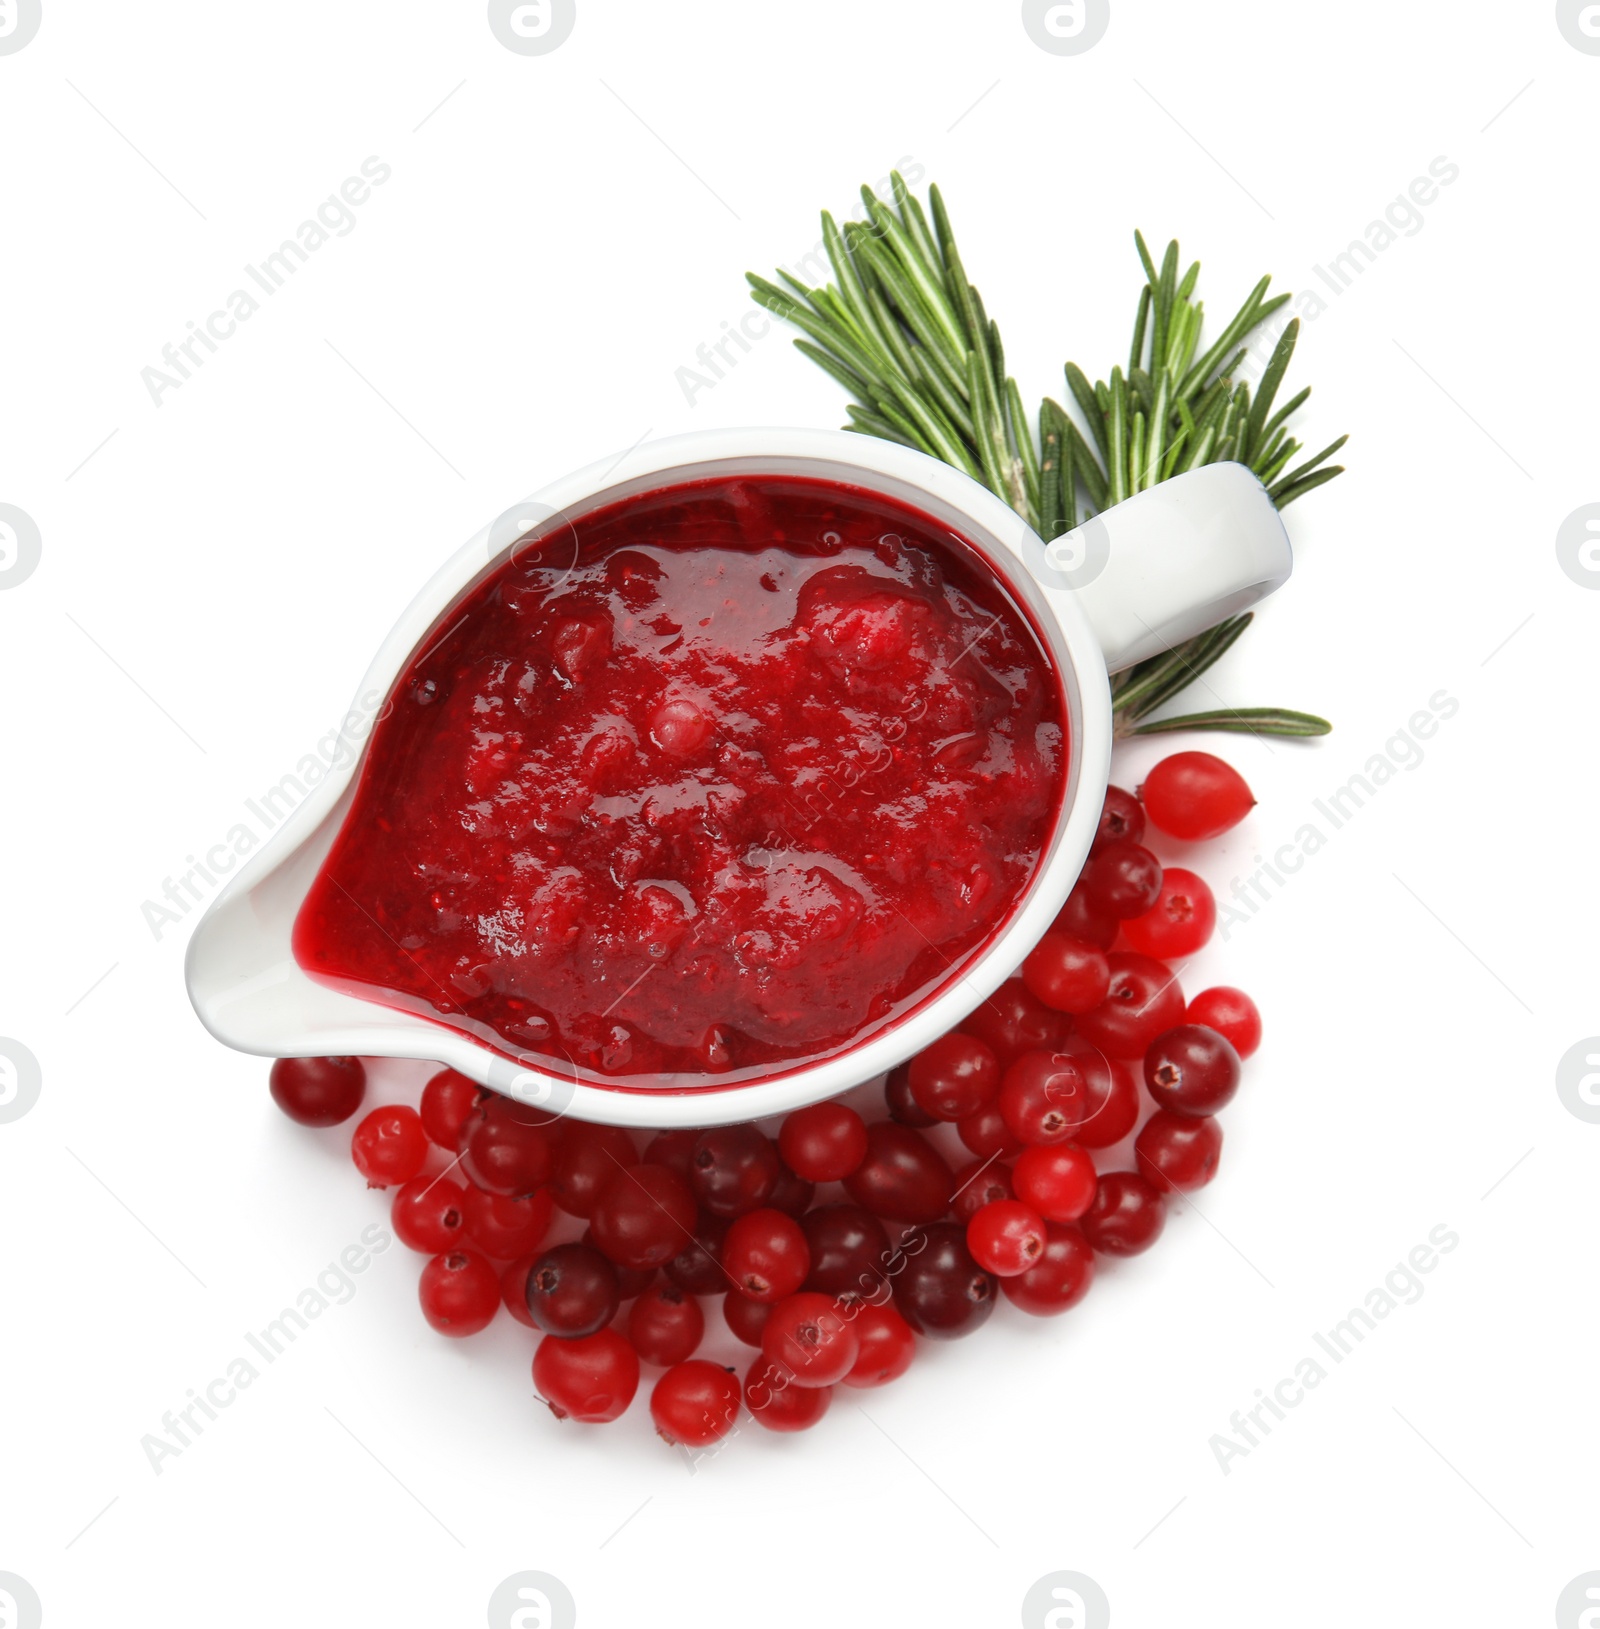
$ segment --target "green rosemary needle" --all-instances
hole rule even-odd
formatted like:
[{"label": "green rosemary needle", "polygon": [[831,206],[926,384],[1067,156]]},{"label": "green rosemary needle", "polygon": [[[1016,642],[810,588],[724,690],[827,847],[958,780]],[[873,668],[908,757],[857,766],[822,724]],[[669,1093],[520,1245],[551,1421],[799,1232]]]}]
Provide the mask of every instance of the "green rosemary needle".
[{"label": "green rosemary needle", "polygon": [[[1047,541],[1076,526],[1081,518],[1200,465],[1234,459],[1252,468],[1280,509],[1343,472],[1327,462],[1345,444],[1346,436],[1295,464],[1302,447],[1287,427],[1310,393],[1306,388],[1274,409],[1298,338],[1298,319],[1286,324],[1255,387],[1233,377],[1256,332],[1291,296],[1269,296],[1266,276],[1202,352],[1203,304],[1195,298],[1199,262],[1179,273],[1179,245],[1171,241],[1157,267],[1141,234],[1134,237],[1144,274],[1127,362],[1094,383],[1074,362],[1064,366],[1065,392],[1077,414],[1048,397],[1030,422],[1014,379],[1006,373],[1001,333],[967,277],[941,193],[931,186],[926,211],[896,171],[888,203],[863,186],[864,219],[840,225],[824,211],[823,238],[835,281],[813,289],[783,271],[779,283],[748,273],[753,299],[803,332],[795,345],[850,393],[847,429],[910,446],[958,467],[1005,500]],[[1113,698],[1118,735],[1206,729],[1296,737],[1325,734],[1332,726],[1314,715],[1281,708],[1218,708],[1156,720],[1148,717],[1202,677],[1252,621],[1245,613],[1115,677]]]}]

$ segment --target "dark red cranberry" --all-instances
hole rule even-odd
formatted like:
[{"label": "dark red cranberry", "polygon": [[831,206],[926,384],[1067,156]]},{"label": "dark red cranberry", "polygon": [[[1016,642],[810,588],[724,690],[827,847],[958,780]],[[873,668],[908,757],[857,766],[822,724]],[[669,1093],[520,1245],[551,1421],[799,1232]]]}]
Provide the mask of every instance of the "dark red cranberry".
[{"label": "dark red cranberry", "polygon": [[1111,843],[1141,844],[1145,832],[1146,820],[1144,807],[1135,795],[1117,786],[1108,786],[1091,852],[1095,852]]},{"label": "dark red cranberry", "polygon": [[[613,1262],[618,1281],[620,1299],[625,1302],[644,1292],[657,1279],[657,1269],[632,1267]],[[591,1228],[584,1231],[580,1242],[592,1248],[599,1249]]]},{"label": "dark red cranberry", "polygon": [[277,1059],[269,1073],[269,1092],[279,1109],[298,1124],[310,1127],[328,1127],[344,1122],[358,1111],[364,1098],[366,1083],[365,1069],[359,1057],[333,1056]]},{"label": "dark red cranberry", "polygon": [[698,1300],[671,1284],[659,1284],[635,1300],[628,1319],[628,1335],[640,1358],[659,1367],[668,1367],[692,1357],[703,1337],[705,1324],[704,1315]]},{"label": "dark red cranberry", "polygon": [[469,1180],[485,1191],[518,1197],[529,1194],[551,1180],[559,1152],[563,1128],[560,1120],[543,1111],[493,1093],[486,1094],[462,1126],[458,1144],[462,1167]]},{"label": "dark red cranberry", "polygon": [[426,1132],[433,1142],[453,1154],[458,1150],[461,1130],[484,1094],[478,1083],[452,1069],[445,1069],[429,1079],[422,1091],[419,1110]]},{"label": "dark red cranberry", "polygon": [[976,1212],[988,1203],[1016,1198],[1010,1167],[996,1157],[975,1160],[956,1171],[952,1208],[957,1221],[967,1223]]},{"label": "dark red cranberry", "polygon": [[1110,843],[1093,855],[1083,871],[1082,882],[1089,904],[1120,922],[1143,915],[1154,907],[1161,894],[1162,868],[1157,856],[1137,843]]},{"label": "dark red cranberry", "polygon": [[620,1265],[642,1269],[660,1267],[674,1258],[688,1243],[697,1214],[693,1196],[687,1186],[666,1167],[643,1164],[615,1172],[601,1190],[589,1220],[596,1245],[609,1258]]},{"label": "dark red cranberry", "polygon": [[1151,1247],[1161,1235],[1165,1220],[1165,1203],[1161,1192],[1142,1176],[1133,1171],[1117,1171],[1101,1174],[1094,1202],[1078,1224],[1085,1237],[1097,1252],[1118,1256],[1136,1255]]},{"label": "dark red cranberry", "polygon": [[953,1176],[946,1161],[918,1131],[890,1122],[880,1122],[868,1127],[868,1156],[844,1184],[848,1197],[883,1219],[913,1223],[931,1222],[946,1213],[953,1187]]},{"label": "dark red cranberry", "polygon": [[536,1326],[545,1332],[571,1338],[591,1334],[610,1323],[620,1304],[619,1286],[613,1265],[599,1251],[579,1243],[567,1243],[547,1251],[535,1261],[526,1283],[527,1306]]},{"label": "dark red cranberry", "polygon": [[956,1031],[942,1035],[908,1062],[910,1089],[916,1104],[926,1113],[941,1121],[958,1121],[980,1111],[993,1097],[1000,1082],[1000,1065],[987,1043],[975,1036]]},{"label": "dark red cranberry", "polygon": [[1022,1311],[1035,1316],[1051,1316],[1068,1310],[1085,1296],[1093,1281],[1095,1266],[1094,1251],[1078,1226],[1047,1222],[1044,1255],[1023,1273],[1001,1281],[1001,1289],[1008,1300]]},{"label": "dark red cranberry", "polygon": [[1158,1189],[1172,1188],[1189,1192],[1207,1185],[1216,1173],[1222,1145],[1222,1129],[1215,1117],[1194,1118],[1163,1109],[1156,1112],[1140,1130],[1134,1149],[1139,1171]]},{"label": "dark red cranberry", "polygon": [[1144,1056],[1144,1083],[1158,1106],[1174,1113],[1199,1118],[1215,1114],[1235,1097],[1241,1078],[1240,1058],[1230,1043],[1217,1032],[1202,1025],[1182,1024],[1157,1035]]},{"label": "dark red cranberry", "polygon": [[568,1121],[549,1190],[555,1202],[568,1215],[587,1220],[600,1190],[616,1171],[639,1163],[639,1156],[631,1135],[625,1128]]},{"label": "dark red cranberry", "polygon": [[962,1021],[962,1031],[983,1041],[994,1054],[1002,1069],[1021,1052],[1052,1047],[1068,1027],[1061,1015],[1043,1004],[1026,986],[1020,977],[1014,977],[1003,984]]},{"label": "dark red cranberry", "polygon": [[785,1168],[766,1203],[766,1208],[778,1210],[797,1220],[802,1217],[810,1207],[816,1191],[816,1185]]},{"label": "dark red cranberry", "polygon": [[736,1290],[729,1290],[723,1297],[723,1314],[730,1331],[744,1344],[759,1348],[762,1343],[762,1332],[773,1304],[754,1301]]},{"label": "dark red cranberry", "polygon": [[692,1154],[701,1132],[695,1129],[664,1130],[656,1134],[647,1145],[644,1155],[644,1162],[663,1165],[672,1170],[687,1183],[690,1179]]},{"label": "dark red cranberry", "polygon": [[936,1119],[924,1111],[917,1103],[911,1092],[908,1064],[901,1064],[892,1069],[886,1078],[884,1092],[887,1109],[892,1119],[897,1123],[917,1129],[925,1129],[937,1123]]},{"label": "dark red cranberry", "polygon": [[665,1267],[666,1276],[677,1286],[690,1294],[701,1295],[721,1293],[729,1288],[729,1280],[721,1264],[721,1252],[730,1223],[701,1210],[697,1218],[690,1241]]},{"label": "dark red cranberry", "polygon": [[1117,938],[1120,926],[1119,919],[1092,903],[1081,880],[1073,889],[1052,925],[1052,930],[1105,951],[1109,951]]},{"label": "dark red cranberry", "polygon": [[819,1207],[804,1216],[802,1223],[810,1254],[810,1269],[804,1288],[833,1296],[882,1297],[885,1284],[884,1274],[890,1251],[888,1235],[881,1222],[871,1212],[857,1205],[843,1203]]},{"label": "dark red cranberry", "polygon": [[728,1220],[767,1204],[784,1171],[776,1146],[752,1124],[716,1127],[700,1133],[691,1158],[690,1182],[701,1207]]},{"label": "dark red cranberry", "polygon": [[967,1248],[965,1227],[952,1223],[937,1223],[912,1229],[901,1242],[899,1269],[893,1276],[895,1306],[915,1332],[937,1339],[953,1339],[975,1332],[993,1312],[999,1280],[979,1266]]}]

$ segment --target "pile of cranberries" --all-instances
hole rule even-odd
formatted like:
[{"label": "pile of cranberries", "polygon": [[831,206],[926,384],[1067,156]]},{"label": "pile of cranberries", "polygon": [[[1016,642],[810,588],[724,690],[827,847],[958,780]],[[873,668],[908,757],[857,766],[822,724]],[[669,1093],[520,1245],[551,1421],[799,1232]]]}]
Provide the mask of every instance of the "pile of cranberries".
[{"label": "pile of cranberries", "polygon": [[[1015,976],[963,1023],[886,1077],[887,1118],[871,1122],[841,1100],[796,1109],[771,1134],[753,1124],[661,1132],[644,1144],[627,1130],[550,1117],[446,1070],[428,1080],[419,1105],[375,1107],[355,1126],[351,1157],[370,1186],[392,1191],[392,1227],[403,1243],[427,1258],[418,1284],[423,1317],[445,1336],[474,1335],[505,1309],[541,1335],[532,1363],[535,1390],[558,1418],[597,1422],[620,1417],[638,1392],[642,1363],[656,1369],[649,1412],[666,1442],[703,1449],[734,1431],[742,1411],[770,1431],[802,1431],[823,1418],[836,1386],[877,1387],[904,1374],[921,1340],[965,1337],[987,1321],[1001,1295],[1026,1314],[1059,1315],[1088,1293],[1098,1256],[1129,1257],[1150,1248],[1163,1231],[1168,1192],[1200,1189],[1216,1174],[1223,1136],[1215,1115],[1232,1099],[1262,1030],[1255,1004],[1238,989],[1212,987],[1186,1002],[1173,967],[1206,944],[1216,921],[1212,892],[1193,871],[1163,865],[1142,842],[1147,825],[1189,842],[1228,831],[1254,803],[1238,773],[1210,754],[1184,751],[1158,763],[1136,795],[1110,788],[1088,863],[1056,921]],[[297,1058],[273,1065],[271,1095],[296,1122],[327,1127],[355,1116],[365,1096],[365,1069],[356,1058]],[[713,1296],[732,1335],[756,1352],[744,1375],[699,1353]],[[1100,1159],[1137,1129],[1130,1169],[1101,1168]]]}]

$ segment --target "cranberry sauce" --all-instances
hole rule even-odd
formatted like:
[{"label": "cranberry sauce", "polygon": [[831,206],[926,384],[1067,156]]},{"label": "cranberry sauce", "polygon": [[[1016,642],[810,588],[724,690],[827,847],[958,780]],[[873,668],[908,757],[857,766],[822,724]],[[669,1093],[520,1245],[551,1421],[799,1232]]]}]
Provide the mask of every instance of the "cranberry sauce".
[{"label": "cranberry sauce", "polygon": [[1063,704],[1053,666],[1025,615],[949,530],[913,509],[866,491],[793,476],[699,480],[625,500],[525,543],[445,614],[399,680],[367,753],[351,809],[295,923],[294,954],[313,975],[443,1021],[514,1054],[537,1054],[582,1077],[755,1074],[832,1053],[935,993],[1001,926],[1033,875],[1051,832],[1066,762]]}]

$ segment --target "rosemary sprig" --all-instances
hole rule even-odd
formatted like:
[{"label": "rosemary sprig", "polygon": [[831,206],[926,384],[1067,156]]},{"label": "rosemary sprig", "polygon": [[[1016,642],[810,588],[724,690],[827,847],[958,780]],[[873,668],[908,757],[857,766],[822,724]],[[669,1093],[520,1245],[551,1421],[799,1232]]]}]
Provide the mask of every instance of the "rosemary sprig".
[{"label": "rosemary sprig", "polygon": [[[1286,325],[1256,388],[1233,377],[1253,335],[1291,296],[1269,296],[1266,276],[1203,352],[1197,261],[1179,275],[1179,245],[1173,240],[1157,267],[1141,235],[1134,236],[1144,273],[1127,364],[1092,384],[1076,363],[1065,364],[1066,393],[1077,413],[1047,397],[1030,423],[1015,380],[1007,374],[1001,333],[967,277],[939,188],[930,187],[927,212],[895,172],[888,203],[863,186],[864,219],[840,226],[824,211],[822,233],[835,281],[815,289],[780,271],[782,285],[748,273],[754,300],[804,332],[795,345],[850,392],[847,429],[911,446],[960,468],[1005,500],[1047,541],[1079,524],[1080,518],[1195,467],[1232,458],[1251,467],[1280,509],[1343,471],[1327,463],[1347,437],[1295,465],[1302,446],[1287,429],[1310,389],[1274,408],[1298,338],[1298,319]],[[1332,726],[1315,716],[1281,708],[1219,709],[1150,721],[1149,715],[1195,681],[1226,652],[1252,619],[1246,613],[1115,676],[1113,698],[1118,736],[1194,728],[1289,736],[1323,735]]]}]

